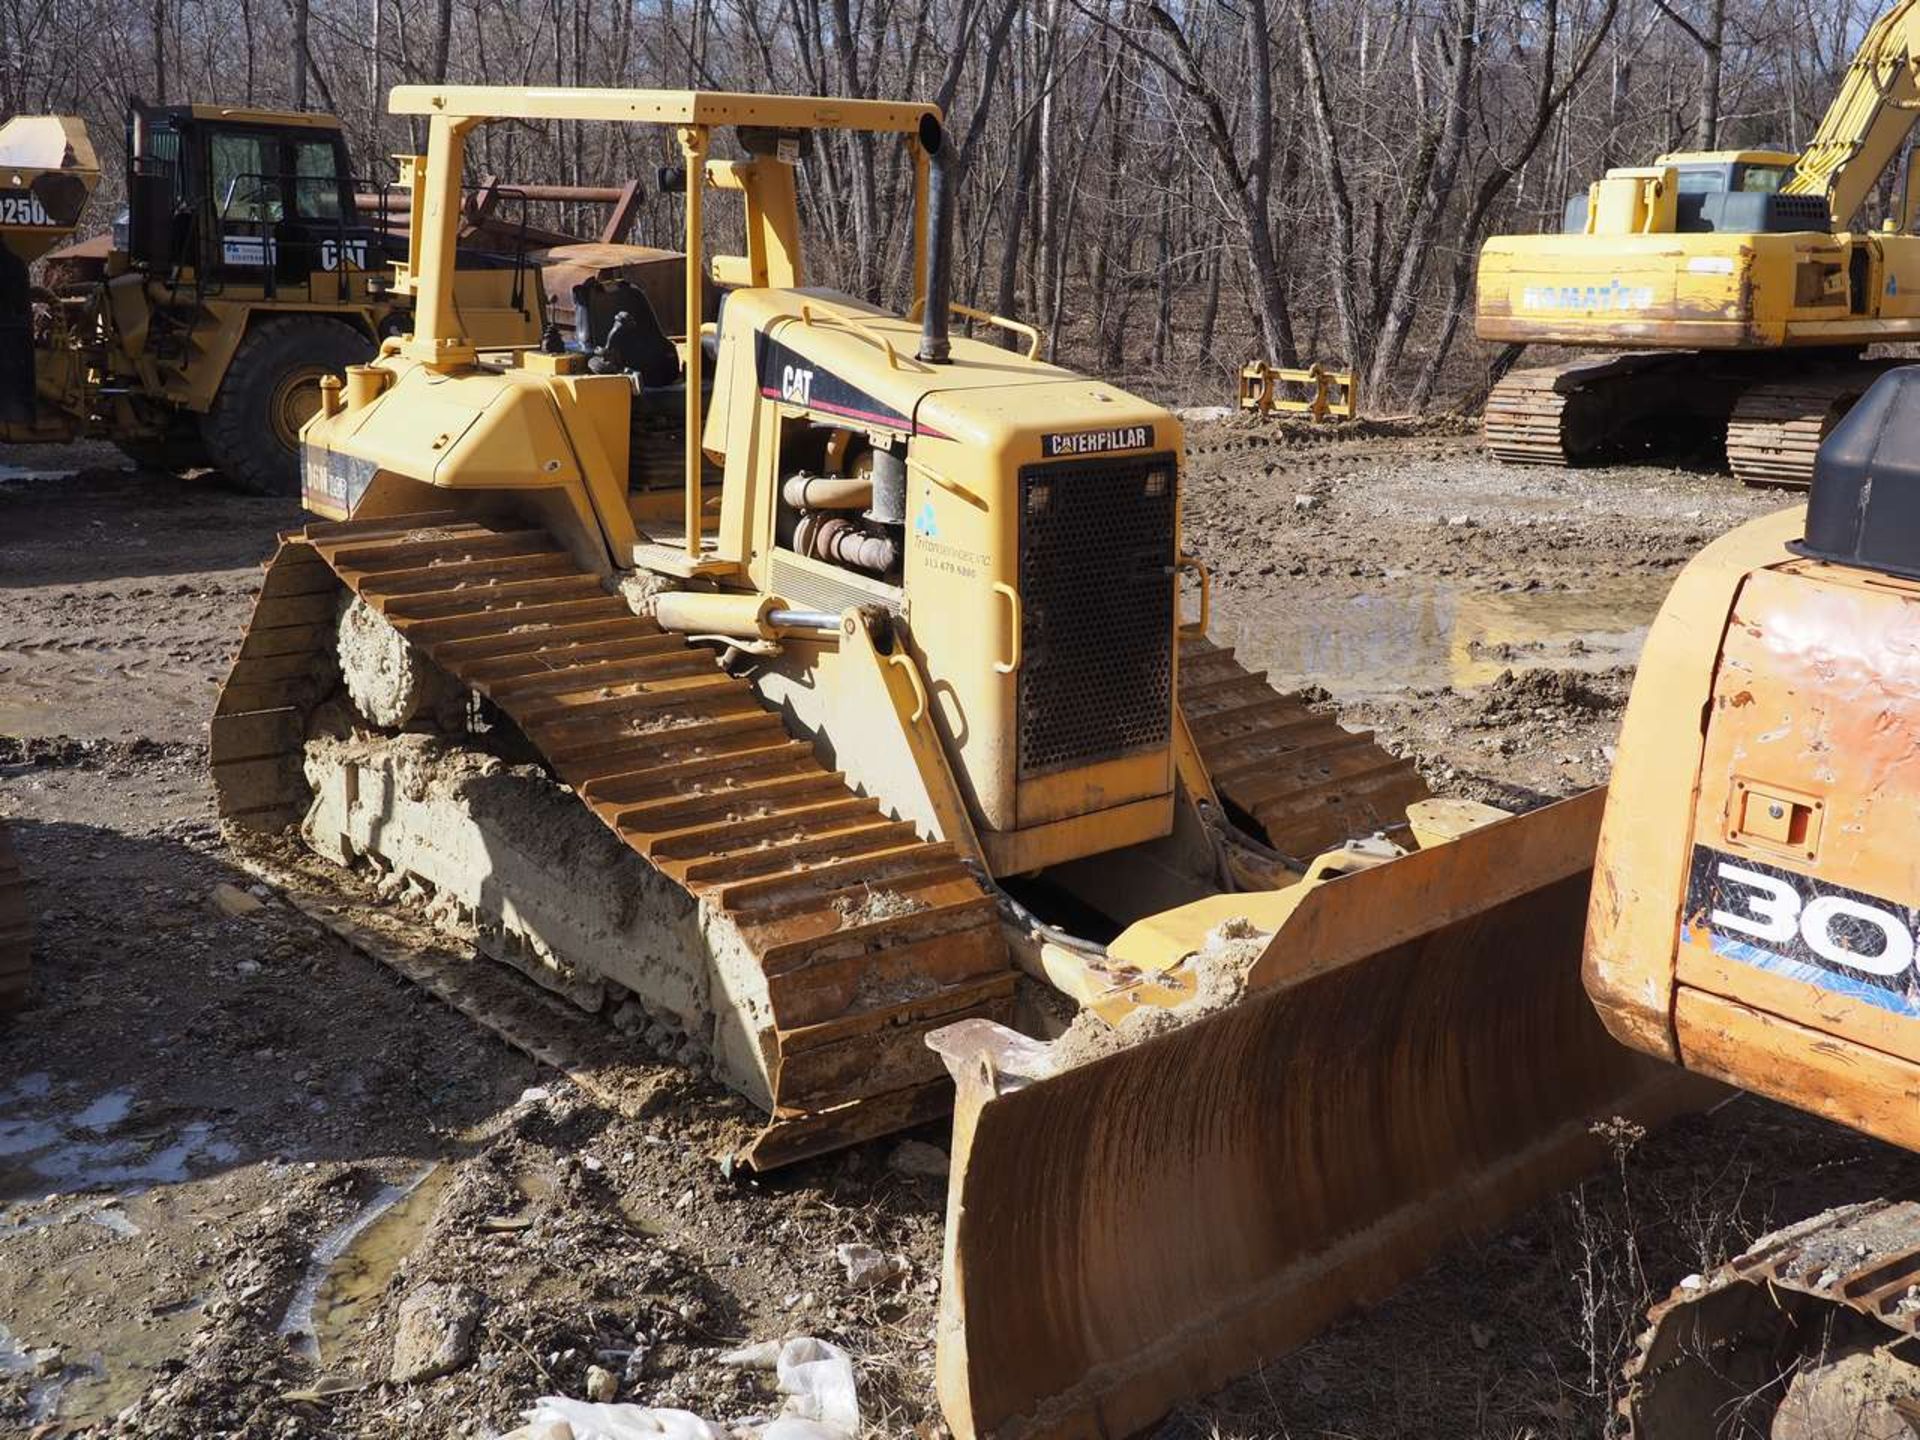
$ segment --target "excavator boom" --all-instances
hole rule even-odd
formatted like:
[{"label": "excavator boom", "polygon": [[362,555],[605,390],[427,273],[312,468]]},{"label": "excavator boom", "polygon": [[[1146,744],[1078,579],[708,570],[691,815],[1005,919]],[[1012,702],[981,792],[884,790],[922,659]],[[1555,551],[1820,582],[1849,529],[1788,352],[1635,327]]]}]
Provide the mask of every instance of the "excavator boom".
[{"label": "excavator boom", "polygon": [[[1832,101],[1782,189],[1787,194],[1824,197],[1836,226],[1848,225],[1889,166],[1898,158],[1920,112],[1920,6],[1913,0],[1898,0],[1868,28]],[[1906,234],[1912,217],[1911,195],[1902,198],[1898,233]]]}]

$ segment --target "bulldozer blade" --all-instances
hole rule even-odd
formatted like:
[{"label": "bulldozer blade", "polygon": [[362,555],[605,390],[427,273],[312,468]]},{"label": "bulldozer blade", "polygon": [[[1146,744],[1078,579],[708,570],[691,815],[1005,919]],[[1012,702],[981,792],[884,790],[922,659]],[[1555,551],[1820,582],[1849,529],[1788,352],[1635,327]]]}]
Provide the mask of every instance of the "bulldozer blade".
[{"label": "bulldozer blade", "polygon": [[1189,1024],[1068,1069],[1044,1045],[979,1019],[934,1034],[958,1082],[937,1359],[941,1404],[956,1437],[1126,1436],[1259,1362],[1302,1342],[1347,1310],[1383,1298],[1457,1237],[1488,1228],[1593,1167],[1605,1151],[1591,1124],[1618,1114],[1649,1124],[1720,1093],[1623,1049],[1604,1032],[1581,986],[1581,941],[1603,792],[1596,791],[1307,888],[1249,971],[1245,997]]}]

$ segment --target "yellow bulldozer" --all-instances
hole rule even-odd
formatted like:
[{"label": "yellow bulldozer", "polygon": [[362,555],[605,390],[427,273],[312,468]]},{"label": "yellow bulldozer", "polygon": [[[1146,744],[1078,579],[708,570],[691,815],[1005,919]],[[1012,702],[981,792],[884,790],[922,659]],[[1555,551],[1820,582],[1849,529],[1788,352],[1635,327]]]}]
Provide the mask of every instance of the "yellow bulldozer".
[{"label": "yellow bulldozer", "polygon": [[[1493,1224],[1596,1161],[1595,1117],[1654,1118],[1698,1099],[1695,1082],[1610,1040],[1582,991],[1578,961],[1602,798],[1596,793],[1520,816],[1429,795],[1415,767],[1253,674],[1206,639],[1208,576],[1180,547],[1183,432],[1170,411],[1043,360],[1032,328],[952,301],[947,146],[938,110],[924,104],[676,91],[399,87],[392,110],[425,121],[428,153],[410,162],[409,330],[328,382],[302,440],[307,526],[281,540],[210,726],[218,809],[237,839],[294,830],[319,853],[422,896],[480,946],[592,1010],[634,1005],[695,1041],[765,1119],[733,1157],[763,1171],[954,1112],[938,1367],[941,1403],[956,1436],[1124,1434],[1396,1285],[1461,1232]],[[565,121],[669,126],[684,159],[685,296],[670,317],[635,292],[573,342],[501,349],[468,330],[451,288],[464,149],[481,125]],[[810,280],[794,173],[821,131],[891,138],[913,173],[913,306],[897,314]],[[743,253],[709,254],[707,211],[724,203]]]},{"label": "yellow bulldozer", "polygon": [[1483,432],[1488,451],[1510,462],[1566,466],[1589,458],[1657,452],[1686,437],[1723,436],[1727,465],[1748,484],[1806,486],[1821,439],[1892,362],[1863,358],[1868,346],[1920,340],[1920,238],[1911,233],[1919,191],[1907,166],[1889,219],[1877,230],[1852,227],[1904,147],[1920,109],[1920,5],[1900,0],[1871,25],[1804,153],[1752,150],[1667,154],[1648,166],[1613,169],[1568,204],[1561,234],[1495,237],[1485,243],[1479,260],[1476,323],[1482,340],[1615,352],[1507,374],[1486,401]]},{"label": "yellow bulldozer", "polygon": [[[406,302],[393,290],[385,229],[358,216],[344,135],[333,117],[202,104],[151,107],[135,101],[128,118],[125,218],[110,242],[54,254],[46,284],[35,285],[30,267],[73,233],[101,171],[84,123],[69,116],[18,116],[0,131],[0,442],[45,443],[92,437],[110,440],[140,463],[165,471],[214,466],[234,485],[253,492],[294,494],[298,487],[298,432],[318,408],[320,379],[371,357],[381,340],[406,328]],[[464,322],[476,336],[504,343],[537,339],[545,316],[538,272],[525,257],[466,254],[456,284]]]}]

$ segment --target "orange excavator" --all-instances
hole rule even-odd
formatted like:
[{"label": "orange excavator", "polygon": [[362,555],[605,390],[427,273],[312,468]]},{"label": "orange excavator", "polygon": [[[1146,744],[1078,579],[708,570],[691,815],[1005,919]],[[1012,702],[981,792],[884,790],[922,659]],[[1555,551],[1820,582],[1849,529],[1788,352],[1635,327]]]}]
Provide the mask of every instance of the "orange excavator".
[{"label": "orange excavator", "polygon": [[[1682,573],[1650,633],[1624,723],[1594,875],[1585,964],[1586,985],[1609,1031],[1625,1045],[1912,1149],[1920,1149],[1920,974],[1915,964],[1920,918],[1920,766],[1920,368],[1900,369],[1881,378],[1821,446],[1808,506],[1753,521],[1709,546]],[[1630,1373],[1625,1415],[1637,1440],[1756,1435],[1781,1440],[1920,1434],[1920,1213],[1914,1200],[1871,1198],[1769,1234],[1731,1263],[1685,1282],[1658,1308]]]}]

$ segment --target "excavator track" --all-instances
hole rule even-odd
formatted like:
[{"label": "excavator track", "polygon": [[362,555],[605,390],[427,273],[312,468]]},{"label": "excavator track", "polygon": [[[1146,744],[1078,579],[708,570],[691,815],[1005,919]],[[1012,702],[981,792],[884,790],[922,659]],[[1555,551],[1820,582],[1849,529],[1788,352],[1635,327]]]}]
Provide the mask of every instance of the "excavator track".
[{"label": "excavator track", "polygon": [[1832,1210],[1761,1238],[1750,1250],[1705,1276],[1690,1277],[1653,1311],[1639,1351],[1626,1368],[1627,1392],[1620,1407],[1632,1440],[1689,1440],[1701,1436],[1802,1440],[1842,1436],[1907,1437],[1920,1427],[1920,1201],[1879,1199]]},{"label": "excavator track", "polygon": [[1483,442],[1488,452],[1508,463],[1565,467],[1593,458],[1604,447],[1628,438],[1633,428],[1651,421],[1671,404],[1667,373],[1687,357],[1655,353],[1581,358],[1564,364],[1509,372],[1489,392],[1483,415]]},{"label": "excavator track", "polygon": [[809,745],[791,739],[747,682],[718,670],[710,653],[636,615],[539,529],[510,522],[410,516],[406,521],[318,524],[285,539],[268,568],[253,622],[218,704],[210,745],[222,817],[245,829],[283,829],[307,810],[302,768],[308,714],[330,689],[327,648],[345,592],[359,596],[457,683],[497,707],[563,783],[629,848],[694,902],[708,944],[731,951],[731,986],[754,990],[741,1004],[763,1008],[758,1030],[774,1121],[742,1158],[763,1170],[916,1123],[946,1110],[951,1088],[923,1034],[966,1017],[1010,1018],[1015,982],[993,899],[948,844],[924,842],[820,764]]},{"label": "excavator track", "polygon": [[1233,651],[1199,638],[1185,638],[1180,651],[1180,699],[1196,745],[1221,799],[1238,812],[1237,820],[1282,854],[1304,860],[1361,836],[1404,827],[1406,807],[1430,794],[1414,763],[1386,752],[1368,731],[1346,731],[1332,715],[1313,710],[1299,696],[1276,693],[1262,673],[1250,672],[1238,662]]},{"label": "excavator track", "polygon": [[26,888],[5,824],[0,822],[0,1015],[16,1009],[24,1002],[30,978],[31,936]]},{"label": "excavator track", "polygon": [[1741,395],[1728,422],[1726,448],[1729,466],[1735,476],[1751,487],[1805,488],[1811,485],[1819,443],[1892,362],[1885,365],[1862,365],[1753,386]]}]

